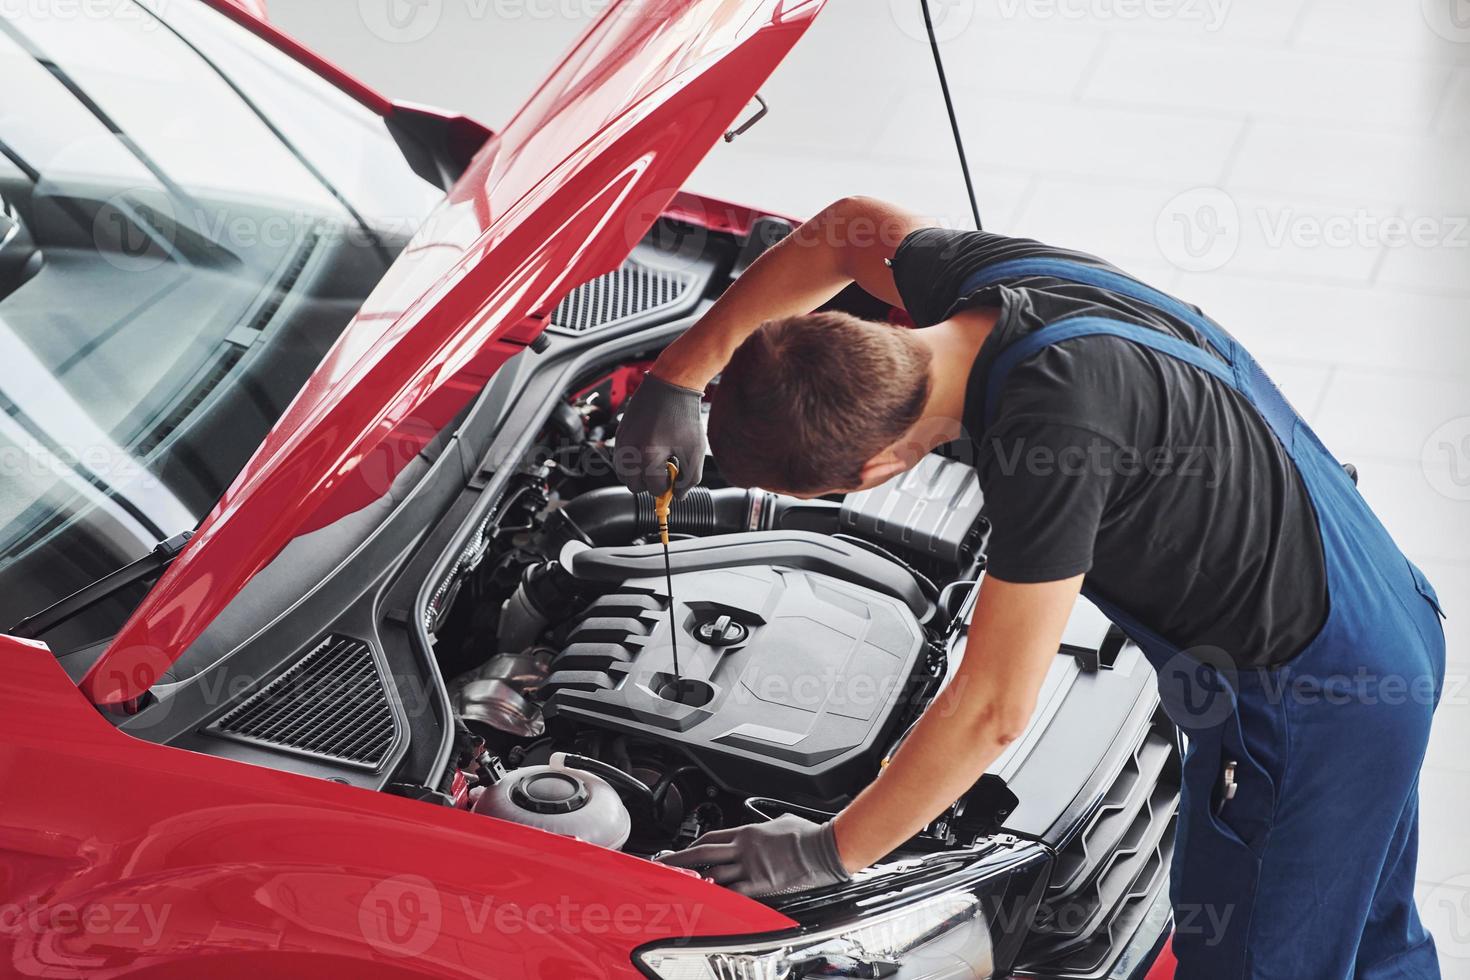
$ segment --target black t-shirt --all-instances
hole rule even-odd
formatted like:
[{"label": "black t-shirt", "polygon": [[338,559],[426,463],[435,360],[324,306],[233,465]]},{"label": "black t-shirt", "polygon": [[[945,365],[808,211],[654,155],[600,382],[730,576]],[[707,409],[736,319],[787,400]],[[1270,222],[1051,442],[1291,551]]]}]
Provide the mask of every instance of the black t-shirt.
[{"label": "black t-shirt", "polygon": [[983,415],[990,368],[1001,351],[1022,336],[1069,316],[1096,315],[1136,323],[1180,338],[1214,354],[1194,328],[1146,305],[1095,287],[1031,275],[961,295],[965,279],[982,266],[1023,257],[1057,258],[1113,269],[1092,256],[989,233],[924,229],[907,236],[893,259],[894,281],[916,325],[928,326],[969,307],[998,307],[997,325],[983,345],[970,375],[963,421],[992,527],[988,550],[988,573],[1010,582],[1052,581],[1084,573],[1087,587],[1181,649],[1219,648],[1241,667],[1280,664],[1295,655],[1318,631],[1328,612],[1324,558],[1313,506],[1287,453],[1254,408],[1230,387],[1197,368],[1119,337],[1086,336],[1045,348],[1014,367],[1004,384],[989,428]]}]

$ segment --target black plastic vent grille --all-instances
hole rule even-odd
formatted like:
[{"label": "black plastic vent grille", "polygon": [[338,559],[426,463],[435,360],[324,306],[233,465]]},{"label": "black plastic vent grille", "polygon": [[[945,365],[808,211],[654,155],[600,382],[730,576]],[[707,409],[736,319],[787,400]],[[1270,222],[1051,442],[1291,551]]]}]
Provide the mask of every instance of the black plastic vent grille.
[{"label": "black plastic vent grille", "polygon": [[398,739],[398,724],[379,669],[369,645],[356,639],[331,636],[295,664],[207,727],[209,734],[370,769],[383,765]]},{"label": "black plastic vent grille", "polygon": [[679,304],[696,282],[692,274],[649,266],[629,258],[619,269],[596,278],[573,289],[552,313],[548,329],[577,335],[613,326]]},{"label": "black plastic vent grille", "polygon": [[1145,727],[1125,763],[1106,790],[1098,806],[1080,830],[1057,854],[1055,867],[1022,955],[1028,969],[1040,975],[1100,976],[1141,920],[1159,889],[1166,887],[1173,850],[1179,780],[1179,756],[1172,724],[1160,713]]}]

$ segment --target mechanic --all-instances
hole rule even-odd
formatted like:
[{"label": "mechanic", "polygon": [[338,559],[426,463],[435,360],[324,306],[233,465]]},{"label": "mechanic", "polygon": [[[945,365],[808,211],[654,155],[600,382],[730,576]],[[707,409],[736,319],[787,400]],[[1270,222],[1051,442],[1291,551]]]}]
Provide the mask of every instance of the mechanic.
[{"label": "mechanic", "polygon": [[[1435,948],[1414,907],[1418,775],[1443,680],[1445,650],[1437,598],[1359,496],[1353,477],[1327,452],[1239,343],[1199,311],[1089,255],[989,233],[940,230],[885,202],[854,197],[833,204],[753,262],[700,321],[662,354],[631,402],[617,437],[629,488],[654,492],[666,485],[664,458],[682,461],[680,492],[699,481],[706,449],[699,413],[703,389],[719,373],[708,424],[709,446],[728,481],[807,497],[874,487],[943,445],[977,467],[992,532],[964,656],[954,676],[876,779],[834,819],[821,825],[794,817],[713,832],[665,860],[757,897],[834,884],[889,854],[959,799],[1026,728],[1079,590],[1123,628],[1155,666],[1166,711],[1189,736],[1171,882],[1180,977],[1438,977]],[[913,330],[820,308],[851,283],[910,314]]]}]

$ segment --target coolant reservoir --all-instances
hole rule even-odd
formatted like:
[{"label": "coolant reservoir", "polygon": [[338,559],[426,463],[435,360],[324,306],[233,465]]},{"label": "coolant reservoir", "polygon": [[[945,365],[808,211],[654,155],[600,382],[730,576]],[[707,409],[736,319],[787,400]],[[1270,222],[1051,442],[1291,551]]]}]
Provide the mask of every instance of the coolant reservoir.
[{"label": "coolant reservoir", "polygon": [[631,832],[631,820],[628,810],[613,787],[597,775],[580,770],[546,765],[535,765],[514,770],[481,794],[474,807],[475,812],[542,829],[613,849],[621,848]]}]

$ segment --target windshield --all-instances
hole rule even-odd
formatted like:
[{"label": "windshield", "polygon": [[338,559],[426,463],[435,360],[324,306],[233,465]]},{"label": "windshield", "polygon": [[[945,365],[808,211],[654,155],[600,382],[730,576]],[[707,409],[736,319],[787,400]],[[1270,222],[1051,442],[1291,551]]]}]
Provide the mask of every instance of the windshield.
[{"label": "windshield", "polygon": [[[89,6],[12,5],[0,19],[0,83],[12,95],[0,117],[0,559],[0,631],[152,549],[155,543],[196,525],[227,487],[442,192],[412,173],[380,118],[201,2],[162,1]],[[110,637],[142,595],[141,587],[79,616],[43,637],[60,652]]]}]

